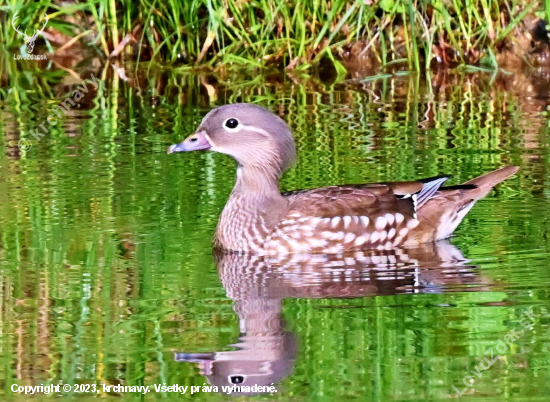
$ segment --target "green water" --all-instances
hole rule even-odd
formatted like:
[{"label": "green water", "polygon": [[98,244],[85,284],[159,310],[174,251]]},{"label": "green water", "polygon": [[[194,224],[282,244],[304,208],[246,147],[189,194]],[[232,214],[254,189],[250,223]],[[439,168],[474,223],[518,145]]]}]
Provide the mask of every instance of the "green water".
[{"label": "green water", "polygon": [[[455,398],[465,401],[546,401],[550,392],[550,335],[549,170],[547,95],[523,83],[492,81],[490,75],[460,75],[445,77],[397,77],[371,81],[328,84],[315,79],[256,75],[231,79],[173,71],[140,75],[134,82],[121,81],[110,68],[77,70],[83,79],[93,72],[101,84],[81,101],[37,142],[30,134],[82,81],[60,70],[19,71],[13,67],[3,75],[0,102],[0,398],[24,402],[30,397],[11,391],[13,386],[88,384],[100,393],[55,392],[55,396],[78,400],[100,396],[106,400],[193,400],[218,401],[247,399],[289,401],[419,401]],[[236,164],[226,155],[207,153],[166,155],[165,148],[189,135],[212,107],[238,101],[259,102],[284,118],[295,132],[299,161],[282,180],[283,190],[347,183],[412,179],[450,173],[455,184],[504,165],[516,164],[522,169],[475,206],[449,242],[408,251],[403,255],[355,255],[350,259],[331,257],[255,259],[251,257],[213,255],[210,244],[218,216],[232,188]],[[202,390],[203,384],[226,385],[230,376],[273,386],[277,392],[233,397]],[[194,393],[155,392],[154,384],[202,387]],[[118,385],[151,387],[147,395],[104,389]],[[23,152],[17,147],[22,137],[31,141],[33,147]],[[509,346],[500,346],[513,329],[518,335]],[[491,361],[477,376],[476,367],[485,356]],[[537,315],[524,326],[528,310]],[[34,399],[57,399],[39,393]]]}]

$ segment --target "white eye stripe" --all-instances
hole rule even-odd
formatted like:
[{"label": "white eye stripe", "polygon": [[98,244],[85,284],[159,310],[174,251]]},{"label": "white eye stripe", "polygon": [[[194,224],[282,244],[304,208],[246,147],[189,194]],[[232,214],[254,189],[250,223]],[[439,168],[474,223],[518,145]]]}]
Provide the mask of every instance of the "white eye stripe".
[{"label": "white eye stripe", "polygon": [[243,126],[249,131],[255,132],[267,137],[271,137],[271,135],[265,130],[264,129],[248,125],[244,126],[244,125],[239,125],[239,127]]},{"label": "white eye stripe", "polygon": [[[234,118],[227,118],[222,124],[223,128],[227,131],[235,133],[240,131],[244,128],[248,131],[254,132],[262,135],[266,137],[271,137],[271,135],[265,130],[261,128],[250,125],[246,125],[240,122],[238,119]],[[228,120],[236,120],[239,124],[234,128],[227,127],[226,124]]]}]

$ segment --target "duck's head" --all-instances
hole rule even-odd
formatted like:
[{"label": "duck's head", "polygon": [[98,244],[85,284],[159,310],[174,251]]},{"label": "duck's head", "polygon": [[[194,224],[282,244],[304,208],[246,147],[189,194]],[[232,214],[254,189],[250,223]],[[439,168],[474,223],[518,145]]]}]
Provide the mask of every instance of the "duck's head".
[{"label": "duck's head", "polygon": [[277,174],[283,173],[294,161],[296,156],[294,139],[287,124],[280,118],[264,108],[256,105],[242,103],[222,106],[212,110],[204,117],[196,132],[188,137],[182,143],[171,145],[168,149],[168,153],[182,152],[198,150],[210,150],[230,155],[243,167],[252,167],[277,169]]}]

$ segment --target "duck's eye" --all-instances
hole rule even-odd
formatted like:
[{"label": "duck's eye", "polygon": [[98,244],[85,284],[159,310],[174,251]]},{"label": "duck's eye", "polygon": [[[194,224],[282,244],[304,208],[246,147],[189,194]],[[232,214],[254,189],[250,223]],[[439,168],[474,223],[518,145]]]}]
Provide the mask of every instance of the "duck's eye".
[{"label": "duck's eye", "polygon": [[233,129],[237,128],[238,124],[239,126],[239,122],[237,119],[233,118],[230,118],[225,121],[224,125],[226,128]]},{"label": "duck's eye", "polygon": [[244,377],[239,375],[231,375],[233,376],[229,376],[230,382],[233,384],[242,384],[244,381]]}]

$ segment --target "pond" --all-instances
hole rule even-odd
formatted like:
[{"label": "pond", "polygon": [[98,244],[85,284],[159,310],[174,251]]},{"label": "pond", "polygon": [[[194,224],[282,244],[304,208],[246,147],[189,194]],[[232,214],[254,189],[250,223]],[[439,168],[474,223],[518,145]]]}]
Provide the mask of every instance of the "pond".
[{"label": "pond", "polygon": [[[2,72],[0,166],[0,395],[16,401],[27,401],[23,386],[69,385],[69,390],[53,390],[55,395],[80,400],[100,396],[108,400],[173,400],[228,401],[221,386],[258,384],[266,389],[240,392],[251,400],[310,401],[358,400],[417,401],[457,398],[463,401],[547,400],[550,390],[550,302],[548,102],[547,85],[536,77],[464,73],[427,75],[401,74],[335,82],[319,78],[252,72],[218,75],[176,69],[119,73],[96,64],[67,70],[57,68],[25,69],[12,60]],[[505,165],[519,165],[521,170],[476,204],[450,240],[413,249],[381,253],[366,252],[347,256],[280,256],[267,258],[213,253],[211,244],[217,220],[234,184],[236,163],[226,155],[206,152],[166,155],[167,146],[185,139],[212,107],[235,102],[254,102],[270,109],[291,125],[298,148],[298,162],[282,178],[282,191],[336,184],[410,180],[450,173],[454,185]],[[36,398],[52,399],[40,390]]]}]

